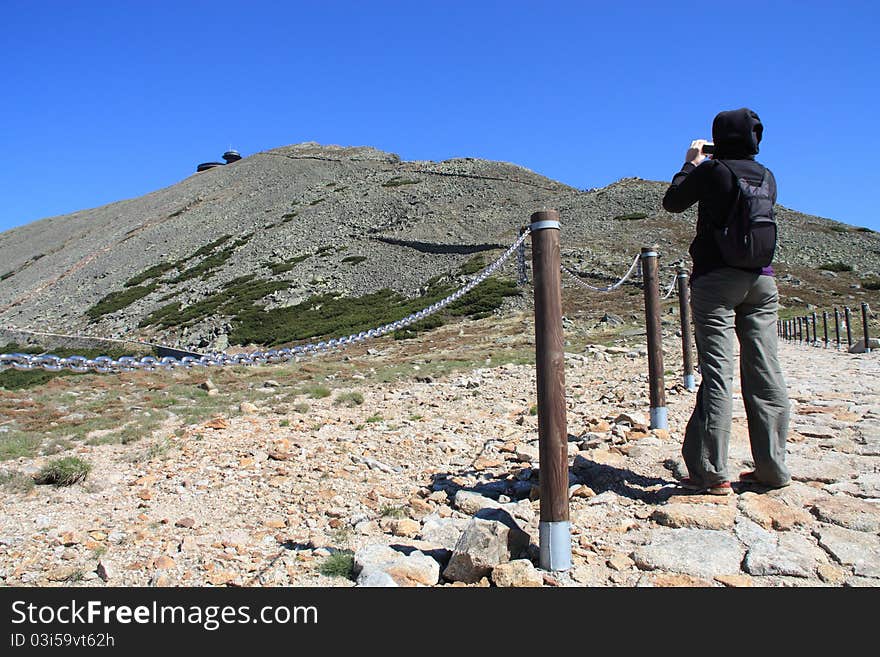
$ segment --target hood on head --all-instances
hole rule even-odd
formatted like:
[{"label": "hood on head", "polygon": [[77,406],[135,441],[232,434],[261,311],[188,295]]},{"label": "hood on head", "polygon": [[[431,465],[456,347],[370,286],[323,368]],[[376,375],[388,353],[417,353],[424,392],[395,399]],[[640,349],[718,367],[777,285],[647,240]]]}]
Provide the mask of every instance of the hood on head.
[{"label": "hood on head", "polygon": [[756,112],[747,108],[719,112],[714,119],[712,129],[713,140],[716,148],[715,158],[749,157],[758,153],[763,131],[763,126]]}]

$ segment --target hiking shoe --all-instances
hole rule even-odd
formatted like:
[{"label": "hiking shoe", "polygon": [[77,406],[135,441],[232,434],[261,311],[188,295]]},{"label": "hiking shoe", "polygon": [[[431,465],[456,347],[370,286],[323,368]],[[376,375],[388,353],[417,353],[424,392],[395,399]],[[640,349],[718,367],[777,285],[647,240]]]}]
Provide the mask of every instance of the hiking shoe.
[{"label": "hiking shoe", "polygon": [[707,486],[688,477],[679,481],[679,485],[687,490],[699,493],[713,495],[727,495],[732,493],[732,487],[730,481],[725,481],[709,486]]},{"label": "hiking shoe", "polygon": [[782,484],[771,484],[764,482],[757,478],[755,471],[744,471],[739,474],[739,481],[743,483],[756,485],[761,487],[773,489],[787,487],[791,482],[790,480]]}]

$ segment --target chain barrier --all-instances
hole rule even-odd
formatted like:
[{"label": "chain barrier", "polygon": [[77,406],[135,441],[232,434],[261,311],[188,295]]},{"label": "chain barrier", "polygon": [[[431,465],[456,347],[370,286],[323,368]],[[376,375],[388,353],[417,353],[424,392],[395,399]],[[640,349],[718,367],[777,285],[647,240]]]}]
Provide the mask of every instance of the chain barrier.
[{"label": "chain barrier", "polygon": [[607,287],[596,287],[584,282],[579,276],[565,266],[561,266],[562,271],[566,273],[581,286],[587,289],[598,292],[609,292],[619,287],[632,276],[637,267],[640,265],[640,255],[637,255],[629,269],[619,281]]},{"label": "chain barrier", "polygon": [[[518,285],[523,286],[527,285],[529,281],[527,272],[525,254],[525,244],[522,240],[517,249],[517,259]],[[524,227],[521,231],[528,231],[529,229]]]},{"label": "chain barrier", "polygon": [[298,357],[322,353],[381,336],[406,327],[430,316],[468,293],[494,273],[519,247],[531,232],[527,227],[519,237],[497,260],[486,267],[471,281],[445,298],[400,320],[344,337],[281,349],[229,355],[224,353],[206,355],[199,357],[185,356],[179,359],[169,356],[158,358],[147,356],[139,359],[131,356],[123,356],[118,359],[102,356],[91,359],[81,356],[60,357],[52,354],[0,354],[0,371],[7,368],[24,371],[41,369],[52,372],[66,370],[76,373],[109,373],[135,371],[150,371],[200,367],[274,364],[294,360]]},{"label": "chain barrier", "polygon": [[672,294],[675,289],[678,276],[677,271],[674,275],[666,292],[662,299],[668,299]]}]

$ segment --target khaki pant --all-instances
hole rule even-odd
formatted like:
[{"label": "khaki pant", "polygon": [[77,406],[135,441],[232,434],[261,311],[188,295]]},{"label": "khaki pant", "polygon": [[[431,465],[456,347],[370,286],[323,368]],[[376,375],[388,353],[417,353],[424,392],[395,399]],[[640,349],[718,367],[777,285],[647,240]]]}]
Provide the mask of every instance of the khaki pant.
[{"label": "khaki pant", "polygon": [[785,448],[789,417],[789,403],[785,382],[777,356],[777,335],[776,331],[778,294],[774,277],[755,274],[732,268],[722,268],[701,276],[691,283],[691,301],[702,382],[698,390],[696,406],[686,428],[682,451],[690,478],[708,487],[729,480],[727,465],[732,416],[732,401],[735,354],[734,335],[739,340],[741,386],[757,480],[772,486],[783,485],[791,480],[785,464]]}]

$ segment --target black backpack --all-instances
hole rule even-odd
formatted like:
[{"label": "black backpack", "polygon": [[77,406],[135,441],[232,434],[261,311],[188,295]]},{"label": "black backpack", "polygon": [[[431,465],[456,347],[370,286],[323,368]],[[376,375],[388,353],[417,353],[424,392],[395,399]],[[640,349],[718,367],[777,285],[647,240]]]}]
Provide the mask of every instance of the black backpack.
[{"label": "black backpack", "polygon": [[775,252],[777,240],[777,226],[773,207],[776,199],[776,185],[772,172],[765,168],[760,185],[756,187],[743,178],[738,176],[723,160],[716,160],[730,171],[736,181],[736,197],[723,226],[713,228],[713,234],[715,242],[719,248],[725,264],[734,268],[755,269],[770,266]]}]

